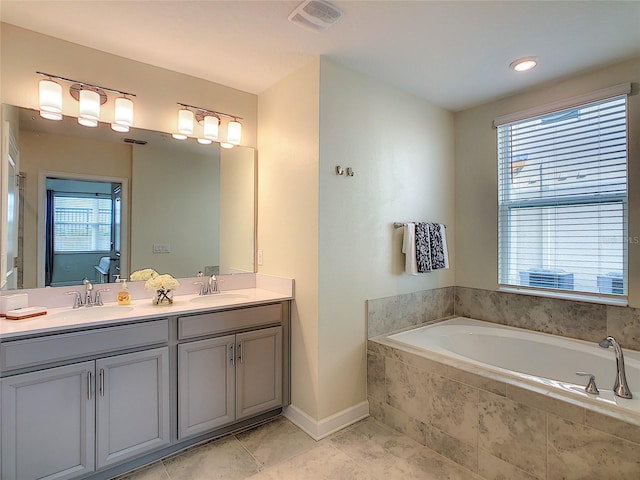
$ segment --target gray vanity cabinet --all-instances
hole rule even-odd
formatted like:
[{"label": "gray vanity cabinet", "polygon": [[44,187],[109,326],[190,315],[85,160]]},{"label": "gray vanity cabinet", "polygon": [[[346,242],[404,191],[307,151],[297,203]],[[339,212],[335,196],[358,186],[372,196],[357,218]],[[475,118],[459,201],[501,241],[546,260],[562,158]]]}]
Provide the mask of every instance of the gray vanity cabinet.
[{"label": "gray vanity cabinet", "polygon": [[96,468],[101,468],[170,444],[169,365],[168,347],[154,349],[96,360]]},{"label": "gray vanity cabinet", "polygon": [[94,470],[94,430],[95,400],[93,384],[94,361],[89,361],[5,378],[1,379],[2,422],[2,465],[1,478],[26,480],[43,479],[70,479]]},{"label": "gray vanity cabinet", "polygon": [[[271,305],[182,317],[178,319],[180,343],[178,347],[178,438],[182,439],[207,432],[222,426],[281,407],[283,402],[283,305]],[[233,333],[236,328],[241,331]]]},{"label": "gray vanity cabinet", "polygon": [[[19,480],[45,479],[58,480],[80,477],[170,444],[170,376],[167,319],[83,331],[50,335],[5,342],[0,345],[0,358],[5,376],[0,380],[1,418],[1,463],[0,478]],[[87,351],[100,352],[87,358]],[[131,353],[117,353],[133,349],[138,350]]]},{"label": "gray vanity cabinet", "polygon": [[134,457],[170,443],[168,347],[164,347],[2,378],[2,479],[68,479]]},{"label": "gray vanity cabinet", "polygon": [[178,415],[179,423],[179,438],[184,438],[209,431],[217,427],[231,423],[235,418],[234,402],[235,394],[235,373],[234,358],[235,334],[221,337],[196,341],[179,345],[178,350],[179,379],[178,398],[179,411]]},{"label": "gray vanity cabinet", "polygon": [[254,415],[282,405],[282,326],[241,333],[236,335],[237,354],[236,369],[236,419],[240,419]]}]

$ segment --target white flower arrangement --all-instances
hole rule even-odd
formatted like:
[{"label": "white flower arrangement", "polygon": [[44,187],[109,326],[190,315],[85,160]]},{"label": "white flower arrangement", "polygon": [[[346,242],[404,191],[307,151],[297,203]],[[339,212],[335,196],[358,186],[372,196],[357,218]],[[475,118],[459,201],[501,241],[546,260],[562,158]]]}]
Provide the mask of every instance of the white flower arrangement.
[{"label": "white flower arrangement", "polygon": [[130,276],[130,281],[146,281],[153,278],[158,277],[158,273],[154,269],[149,268],[143,269],[132,272]]},{"label": "white flower arrangement", "polygon": [[151,290],[160,290],[169,291],[177,289],[180,285],[178,281],[172,276],[168,274],[163,274],[161,275],[157,275],[148,279],[145,284],[145,288]]}]

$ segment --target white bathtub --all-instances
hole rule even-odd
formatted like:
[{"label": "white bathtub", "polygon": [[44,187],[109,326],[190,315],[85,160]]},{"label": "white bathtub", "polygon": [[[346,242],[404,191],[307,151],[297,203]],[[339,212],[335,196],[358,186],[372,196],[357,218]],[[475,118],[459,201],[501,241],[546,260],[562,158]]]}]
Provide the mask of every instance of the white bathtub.
[{"label": "white bathtub", "polygon": [[[391,341],[424,351],[427,357],[443,360],[444,355],[455,366],[478,373],[486,372],[491,378],[510,379],[544,389],[556,396],[585,405],[616,412],[636,424],[640,422],[640,352],[626,349],[624,345],[624,338],[617,338],[623,349],[628,384],[634,398],[624,399],[615,396],[612,391],[616,373],[615,355],[612,348],[604,349],[594,342],[589,342],[459,317],[453,319],[392,335],[387,338]],[[576,376],[576,372],[588,372],[595,375],[600,395],[587,394],[584,389],[589,377]]]}]

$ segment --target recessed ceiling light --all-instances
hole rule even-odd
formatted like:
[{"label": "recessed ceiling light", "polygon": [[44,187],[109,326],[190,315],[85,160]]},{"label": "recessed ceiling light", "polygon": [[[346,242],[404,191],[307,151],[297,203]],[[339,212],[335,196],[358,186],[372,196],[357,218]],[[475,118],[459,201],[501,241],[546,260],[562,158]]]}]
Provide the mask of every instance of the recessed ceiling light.
[{"label": "recessed ceiling light", "polygon": [[528,71],[534,68],[537,64],[537,57],[524,57],[526,58],[521,58],[512,62],[509,66],[514,70],[520,72]]}]

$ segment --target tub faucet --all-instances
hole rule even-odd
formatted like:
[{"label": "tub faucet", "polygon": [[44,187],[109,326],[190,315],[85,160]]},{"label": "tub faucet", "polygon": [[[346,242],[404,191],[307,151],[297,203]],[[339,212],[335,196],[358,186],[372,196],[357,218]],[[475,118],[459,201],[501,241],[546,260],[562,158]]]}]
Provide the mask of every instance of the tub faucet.
[{"label": "tub faucet", "polygon": [[626,379],[626,375],[624,363],[624,358],[622,349],[614,337],[608,336],[599,343],[599,346],[603,348],[613,347],[616,358],[617,371],[616,378],[613,389],[615,395],[622,398],[631,399],[632,395],[629,389]]}]

